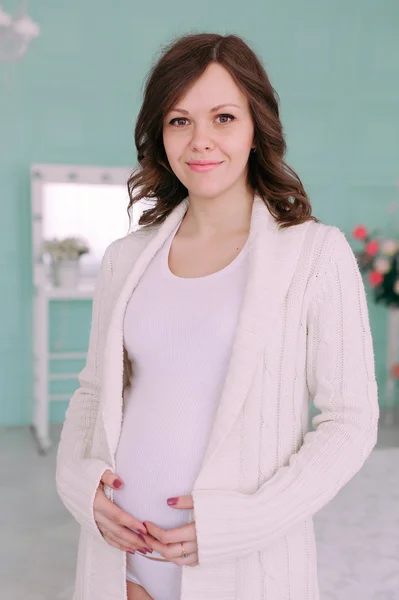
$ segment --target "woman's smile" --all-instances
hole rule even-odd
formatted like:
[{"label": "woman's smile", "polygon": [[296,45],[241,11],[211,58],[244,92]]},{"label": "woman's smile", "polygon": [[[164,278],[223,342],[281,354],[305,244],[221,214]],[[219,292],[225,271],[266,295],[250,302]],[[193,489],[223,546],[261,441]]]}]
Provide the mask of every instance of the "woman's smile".
[{"label": "woman's smile", "polygon": [[196,172],[206,172],[210,171],[214,169],[222,164],[222,162],[218,162],[220,163],[201,164],[195,163],[187,163],[190,169],[191,169]]}]

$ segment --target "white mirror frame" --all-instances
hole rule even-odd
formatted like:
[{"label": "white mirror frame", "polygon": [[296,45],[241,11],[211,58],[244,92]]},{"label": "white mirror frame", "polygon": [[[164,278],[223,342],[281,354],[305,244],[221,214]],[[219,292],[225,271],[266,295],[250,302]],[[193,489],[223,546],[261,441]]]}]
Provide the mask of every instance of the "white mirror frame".
[{"label": "white mirror frame", "polygon": [[[73,290],[52,287],[47,280],[43,258],[43,185],[47,183],[68,183],[125,185],[134,170],[127,168],[67,165],[53,164],[32,164],[30,169],[31,187],[32,249],[34,297],[33,302],[33,346],[34,374],[33,389],[34,403],[31,430],[38,446],[39,453],[46,454],[52,444],[49,434],[49,401],[54,400],[66,400],[70,395],[58,394],[50,394],[48,390],[49,380],[64,379],[69,379],[77,377],[76,373],[64,374],[50,374],[48,366],[49,360],[56,359],[85,358],[85,353],[62,353],[50,354],[48,346],[48,304],[51,299],[91,299],[93,292],[93,286]],[[137,225],[132,218],[132,228]],[[144,204],[148,205],[148,201],[143,200]]]}]

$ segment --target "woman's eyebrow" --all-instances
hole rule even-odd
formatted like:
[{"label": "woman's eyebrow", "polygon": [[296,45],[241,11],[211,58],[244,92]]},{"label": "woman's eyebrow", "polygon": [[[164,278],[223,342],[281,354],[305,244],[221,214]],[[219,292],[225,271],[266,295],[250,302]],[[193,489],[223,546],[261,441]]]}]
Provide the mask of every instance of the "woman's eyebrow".
[{"label": "woman's eyebrow", "polygon": [[[242,108],[239,105],[231,103],[224,103],[226,104],[221,104],[216,106],[211,109],[210,108],[210,112],[214,112],[220,109],[221,108],[228,106],[233,106],[238,108]],[[175,107],[177,108],[172,108],[171,111],[180,112],[184,114],[189,114],[189,111],[179,108]]]}]

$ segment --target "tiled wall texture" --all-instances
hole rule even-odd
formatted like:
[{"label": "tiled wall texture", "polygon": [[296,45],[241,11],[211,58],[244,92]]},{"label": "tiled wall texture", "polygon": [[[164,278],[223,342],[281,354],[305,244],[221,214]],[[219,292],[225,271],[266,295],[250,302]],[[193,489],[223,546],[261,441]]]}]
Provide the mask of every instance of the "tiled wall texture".
[{"label": "tiled wall texture", "polygon": [[[272,2],[268,0],[202,2],[188,8],[186,1],[177,0],[136,3],[126,0],[110,3],[103,0],[91,0],[60,3],[45,0],[30,4],[31,15],[41,26],[41,35],[20,63],[0,65],[0,425],[29,424],[32,410],[32,285],[29,178],[30,163],[57,163],[120,166],[135,166],[133,127],[140,106],[143,80],[161,46],[185,31],[235,32],[245,37],[262,57],[281,100],[281,114],[289,146],[288,161],[300,175],[312,199],[315,214],[326,223],[337,225],[350,237],[351,229],[358,223],[389,230],[397,226],[388,210],[392,202],[399,201],[399,152],[399,3],[395,0],[335,0]],[[90,303],[52,307],[50,339],[64,350],[86,350],[90,317]],[[376,354],[381,406],[384,402],[386,327],[386,308],[374,305],[370,291],[369,300]],[[66,401],[51,408],[52,421],[62,421],[66,406]],[[58,310],[69,323],[61,337],[57,329],[59,321]],[[12,11],[18,3],[5,0],[2,8]]]}]

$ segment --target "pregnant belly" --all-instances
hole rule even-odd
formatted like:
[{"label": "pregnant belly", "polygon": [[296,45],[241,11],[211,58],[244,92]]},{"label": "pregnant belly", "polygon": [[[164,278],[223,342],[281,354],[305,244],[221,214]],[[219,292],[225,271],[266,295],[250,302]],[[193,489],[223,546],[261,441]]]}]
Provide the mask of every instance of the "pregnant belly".
[{"label": "pregnant belly", "polygon": [[169,529],[181,526],[189,522],[190,510],[186,509],[175,509],[167,505],[167,498],[175,496],[191,494],[193,486],[202,455],[196,456],[195,451],[187,453],[177,446],[165,432],[165,428],[153,431],[152,440],[148,440],[144,433],[133,426],[129,427],[127,420],[121,434],[116,455],[116,472],[125,484],[121,489],[114,492],[114,503],[123,510],[141,521],[148,520],[165,529]]}]

